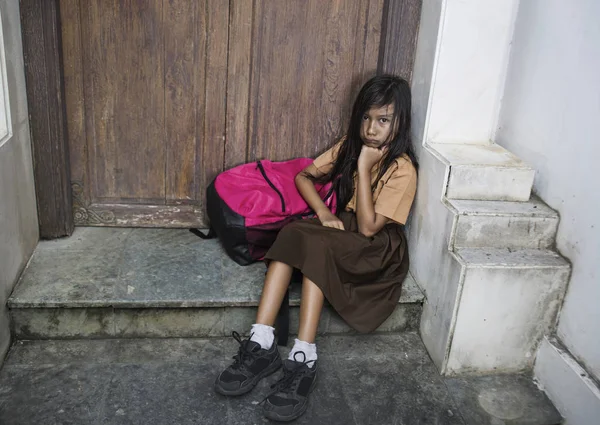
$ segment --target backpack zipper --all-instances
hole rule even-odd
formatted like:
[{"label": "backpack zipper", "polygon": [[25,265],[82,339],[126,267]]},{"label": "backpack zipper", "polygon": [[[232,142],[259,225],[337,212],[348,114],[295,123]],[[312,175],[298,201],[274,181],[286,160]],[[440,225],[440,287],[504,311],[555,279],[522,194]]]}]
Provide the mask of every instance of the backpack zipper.
[{"label": "backpack zipper", "polygon": [[272,189],[276,192],[279,197],[281,201],[282,211],[282,213],[285,213],[285,203],[284,198],[282,194],[277,188],[269,179],[267,176],[261,161],[257,161],[257,167],[265,180]]}]

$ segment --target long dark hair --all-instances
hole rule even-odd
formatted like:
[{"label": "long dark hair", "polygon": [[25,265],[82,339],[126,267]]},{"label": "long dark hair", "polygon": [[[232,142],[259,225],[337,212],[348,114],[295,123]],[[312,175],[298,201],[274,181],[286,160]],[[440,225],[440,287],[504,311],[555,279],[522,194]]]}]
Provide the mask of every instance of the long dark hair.
[{"label": "long dark hair", "polygon": [[358,159],[363,143],[360,134],[362,118],[367,111],[373,107],[378,108],[390,105],[394,105],[394,112],[391,124],[393,131],[392,138],[388,143],[388,150],[382,161],[382,165],[373,186],[373,190],[379,181],[395,160],[403,155],[407,155],[416,169],[419,168],[410,137],[411,127],[411,95],[409,85],[407,81],[399,77],[391,75],[379,75],[369,80],[361,89],[354,103],[351,117],[346,137],[340,148],[333,167],[329,173],[320,178],[312,178],[312,180],[322,183],[333,181],[337,197],[338,212],[343,211],[352,197],[354,189],[354,176],[357,170]]}]

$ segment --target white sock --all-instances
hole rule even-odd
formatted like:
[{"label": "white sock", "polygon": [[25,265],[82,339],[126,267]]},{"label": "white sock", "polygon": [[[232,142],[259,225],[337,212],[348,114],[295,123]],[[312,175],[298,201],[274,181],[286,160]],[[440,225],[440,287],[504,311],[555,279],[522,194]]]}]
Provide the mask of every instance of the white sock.
[{"label": "white sock", "polygon": [[267,350],[271,348],[273,344],[274,338],[274,329],[273,327],[261,324],[253,324],[251,330],[251,336],[250,340],[260,344],[261,348]]},{"label": "white sock", "polygon": [[[317,361],[317,353],[316,344],[303,341],[296,339],[294,345],[288,357],[289,360],[300,361],[300,362]],[[295,355],[300,352],[304,352],[304,356],[301,354]],[[315,363],[311,363],[311,366]]]}]

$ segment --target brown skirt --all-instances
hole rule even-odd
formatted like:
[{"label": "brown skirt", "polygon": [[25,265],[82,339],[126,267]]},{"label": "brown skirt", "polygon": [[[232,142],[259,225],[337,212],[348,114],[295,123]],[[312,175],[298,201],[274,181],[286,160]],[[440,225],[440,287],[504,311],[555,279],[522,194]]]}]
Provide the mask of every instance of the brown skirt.
[{"label": "brown skirt", "polygon": [[300,220],[289,224],[281,230],[275,242],[264,258],[283,262],[298,269],[322,290],[327,300],[346,322],[359,332],[372,332],[385,321],[397,306],[401,291],[401,287],[409,268],[409,261],[406,237],[401,225],[393,223],[385,225],[375,236],[369,238],[359,233],[355,214],[351,212],[342,212],[339,217],[344,224],[345,231],[322,226],[318,219]]}]

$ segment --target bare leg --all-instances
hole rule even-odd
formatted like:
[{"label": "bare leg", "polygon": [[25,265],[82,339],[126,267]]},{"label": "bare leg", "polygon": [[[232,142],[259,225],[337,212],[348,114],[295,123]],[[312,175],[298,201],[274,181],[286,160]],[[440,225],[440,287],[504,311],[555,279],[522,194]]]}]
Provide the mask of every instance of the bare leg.
[{"label": "bare leg", "polygon": [[284,263],[276,261],[272,261],[269,266],[265,280],[257,315],[256,323],[273,326],[275,322],[277,314],[289,285],[293,269],[292,267]]},{"label": "bare leg", "polygon": [[300,314],[300,319],[298,339],[310,343],[314,343],[315,341],[320,316],[324,301],[324,295],[318,286],[308,278],[304,277],[303,281]]}]

